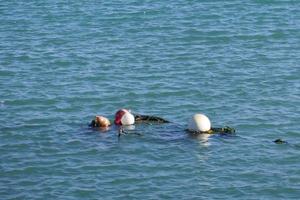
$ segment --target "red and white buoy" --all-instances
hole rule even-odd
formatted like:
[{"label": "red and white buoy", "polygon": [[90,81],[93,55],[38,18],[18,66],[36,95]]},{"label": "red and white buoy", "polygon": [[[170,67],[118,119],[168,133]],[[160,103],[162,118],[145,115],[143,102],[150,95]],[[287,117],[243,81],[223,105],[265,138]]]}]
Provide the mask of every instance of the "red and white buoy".
[{"label": "red and white buoy", "polygon": [[114,123],[117,125],[133,125],[135,123],[135,119],[133,114],[131,114],[128,110],[124,109],[121,109],[116,112],[115,117]]}]

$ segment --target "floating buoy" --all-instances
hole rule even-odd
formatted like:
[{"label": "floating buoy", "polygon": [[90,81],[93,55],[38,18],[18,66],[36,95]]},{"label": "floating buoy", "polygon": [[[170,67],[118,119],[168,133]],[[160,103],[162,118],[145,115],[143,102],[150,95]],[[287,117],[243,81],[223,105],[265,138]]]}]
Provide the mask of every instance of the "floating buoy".
[{"label": "floating buoy", "polygon": [[89,125],[91,127],[97,127],[106,128],[110,126],[111,124],[108,118],[107,118],[103,116],[98,115],[94,117],[96,118],[93,120],[92,121]]},{"label": "floating buoy", "polygon": [[96,116],[95,118],[96,124],[100,127],[107,127],[111,125],[109,119],[103,116]]},{"label": "floating buoy", "polygon": [[114,123],[117,125],[131,125],[135,123],[135,119],[133,115],[134,114],[131,114],[128,110],[124,109],[121,109],[116,112],[115,117]]},{"label": "floating buoy", "polygon": [[135,119],[133,115],[129,112],[127,112],[122,116],[121,120],[121,124],[124,125],[133,125],[135,123]]},{"label": "floating buoy", "polygon": [[211,128],[211,123],[208,117],[203,114],[197,113],[199,114],[195,114],[190,120],[188,125],[188,129],[192,131],[197,131],[206,132],[210,130]]},{"label": "floating buoy", "polygon": [[277,140],[273,141],[274,143],[279,144],[287,144],[287,142],[281,139],[275,139]]},{"label": "floating buoy", "polygon": [[121,119],[126,112],[130,112],[129,111],[125,109],[121,109],[117,111],[115,115],[115,118],[114,123],[117,125],[123,125],[121,123]]}]

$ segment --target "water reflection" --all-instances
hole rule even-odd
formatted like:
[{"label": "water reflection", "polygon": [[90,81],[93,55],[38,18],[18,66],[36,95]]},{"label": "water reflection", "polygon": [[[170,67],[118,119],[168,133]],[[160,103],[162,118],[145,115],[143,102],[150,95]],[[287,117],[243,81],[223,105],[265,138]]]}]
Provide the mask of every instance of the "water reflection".
[{"label": "water reflection", "polygon": [[97,127],[97,130],[101,133],[105,133],[109,131],[110,129],[110,127]]},{"label": "water reflection", "polygon": [[135,130],[135,125],[123,125],[119,128],[122,129],[124,130],[122,131],[131,131]]},{"label": "water reflection", "polygon": [[206,146],[205,147],[212,145],[211,144],[209,141],[209,137],[211,136],[211,134],[199,133],[200,134],[189,133],[189,136],[194,139],[196,139],[200,142],[198,143],[202,146]]}]

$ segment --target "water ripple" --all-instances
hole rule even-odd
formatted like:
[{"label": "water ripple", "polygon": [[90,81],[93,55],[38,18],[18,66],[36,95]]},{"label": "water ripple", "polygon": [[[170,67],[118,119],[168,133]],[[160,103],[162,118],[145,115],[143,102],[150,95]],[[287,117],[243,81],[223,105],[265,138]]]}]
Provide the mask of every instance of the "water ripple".
[{"label": "water ripple", "polygon": [[[156,2],[149,0],[139,1],[131,0],[125,3],[117,0],[106,2],[84,1],[80,2],[63,2],[55,0],[50,2],[24,1],[6,1],[0,7],[0,86],[0,195],[1,199],[54,199],[60,197],[64,199],[137,199],[142,197],[149,199],[200,199],[204,198],[213,199],[298,199],[300,174],[298,158],[299,144],[299,73],[299,2],[290,0],[262,1],[199,1]],[[90,129],[86,126],[95,114],[101,114],[113,119],[115,111],[123,106],[137,113],[157,115],[174,122],[174,124],[136,126],[134,131],[142,135],[129,134],[118,138],[118,130],[115,126],[106,132]],[[203,112],[209,116],[213,126],[234,126],[238,132],[236,136],[191,137],[184,132],[188,120],[194,112]],[[272,141],[278,137],[288,141],[289,145],[276,145]]]}]

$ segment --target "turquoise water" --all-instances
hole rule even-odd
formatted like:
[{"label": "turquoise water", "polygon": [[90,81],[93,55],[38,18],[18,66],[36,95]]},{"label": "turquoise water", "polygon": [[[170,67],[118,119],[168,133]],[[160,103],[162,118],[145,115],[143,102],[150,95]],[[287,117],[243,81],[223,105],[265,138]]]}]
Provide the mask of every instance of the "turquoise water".
[{"label": "turquoise water", "polygon": [[[299,160],[300,140],[300,1],[295,0],[203,1],[154,1],[150,0],[106,1],[13,1],[0,1],[0,199],[186,199],[300,199],[300,164]],[[134,131],[142,135],[130,134],[118,138],[115,126],[106,132],[88,129],[87,125],[95,114],[102,114],[112,119],[115,111],[123,107],[138,113],[156,115],[171,120],[175,124],[159,125],[136,125]],[[236,136],[191,137],[183,131],[189,118],[196,112],[206,113],[215,127],[228,125],[237,129]],[[279,137],[288,141],[288,145],[278,145],[271,142]]]}]

